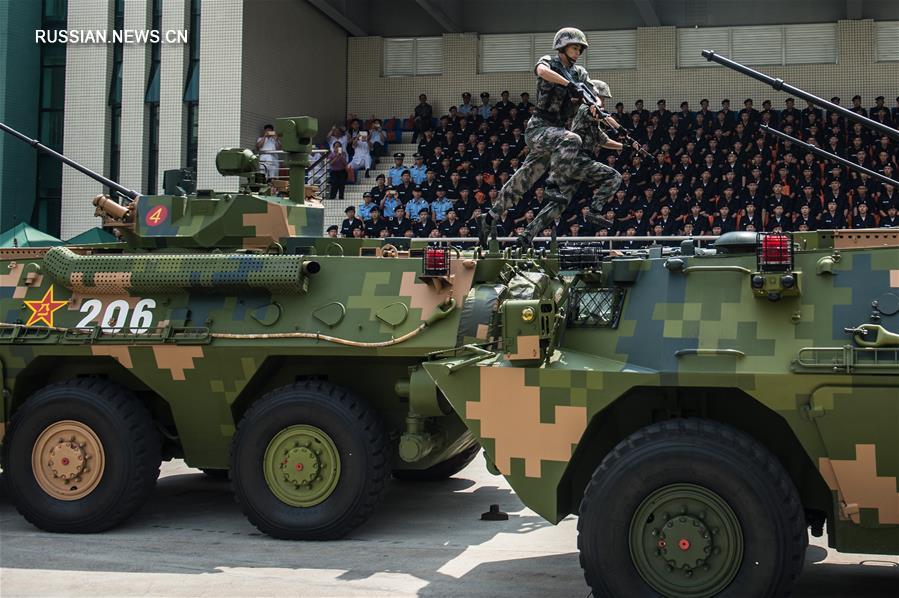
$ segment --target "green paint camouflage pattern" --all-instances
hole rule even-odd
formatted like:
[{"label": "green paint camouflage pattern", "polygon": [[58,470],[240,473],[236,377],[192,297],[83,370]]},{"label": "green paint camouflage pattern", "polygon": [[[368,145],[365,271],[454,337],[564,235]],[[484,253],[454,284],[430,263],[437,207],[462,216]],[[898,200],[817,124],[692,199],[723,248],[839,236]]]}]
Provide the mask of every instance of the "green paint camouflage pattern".
[{"label": "green paint camouflage pattern", "polygon": [[[629,433],[660,419],[691,415],[714,418],[749,432],[778,455],[791,474],[806,507],[827,513],[833,546],[845,552],[899,553],[899,233],[881,230],[797,233],[794,272],[800,292],[773,302],[750,285],[757,266],[753,247],[743,253],[668,257],[612,258],[578,281],[568,271],[557,277],[553,261],[535,261],[530,268],[553,278],[538,296],[553,300],[553,316],[573,311],[577,287],[598,290],[606,298],[623,295],[615,324],[598,317],[593,325],[568,320],[554,333],[539,338],[543,346],[556,340],[548,361],[528,359],[516,345],[527,333],[503,330],[496,319],[485,338],[495,336],[505,342],[481,355],[466,351],[428,363],[424,366],[526,505],[553,523],[576,511],[587,480],[606,452]],[[882,326],[878,348],[864,348],[865,337],[851,331],[863,326]]]}]

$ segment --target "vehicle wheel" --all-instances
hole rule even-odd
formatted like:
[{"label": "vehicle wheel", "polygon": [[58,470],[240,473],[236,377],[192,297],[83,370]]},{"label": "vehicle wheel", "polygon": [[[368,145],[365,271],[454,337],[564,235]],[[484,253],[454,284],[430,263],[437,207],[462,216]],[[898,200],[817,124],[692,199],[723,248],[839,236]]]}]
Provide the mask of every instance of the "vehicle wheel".
[{"label": "vehicle wheel", "polygon": [[479,453],[481,448],[479,444],[475,444],[470,447],[451,457],[428,468],[420,470],[403,469],[394,470],[393,474],[395,478],[405,481],[440,481],[448,479],[466,467]]},{"label": "vehicle wheel", "polygon": [[36,392],[13,414],[3,449],[8,491],[18,511],[37,528],[54,532],[93,533],[111,528],[135,513],[151,494],[159,473],[161,441],[147,409],[132,393],[103,379],[81,378],[50,385]]},{"label": "vehicle wheel", "polygon": [[580,506],[578,546],[586,580],[596,596],[641,596],[650,595],[702,597],[718,595],[735,596],[786,596],[801,572],[808,541],[802,507],[795,487],[778,459],[750,436],[717,422],[692,418],[656,423],[636,432],[617,445],[595,470]]},{"label": "vehicle wheel", "polygon": [[229,476],[229,470],[225,469],[207,468],[200,468],[201,471],[207,476],[215,480],[220,481],[227,481]]},{"label": "vehicle wheel", "polygon": [[323,540],[340,538],[365,521],[384,495],[390,474],[387,439],[377,414],[363,401],[344,389],[323,381],[304,381],[280,388],[265,395],[247,412],[239,424],[232,446],[231,477],[235,498],[248,518],[259,530],[276,538],[303,540]]}]

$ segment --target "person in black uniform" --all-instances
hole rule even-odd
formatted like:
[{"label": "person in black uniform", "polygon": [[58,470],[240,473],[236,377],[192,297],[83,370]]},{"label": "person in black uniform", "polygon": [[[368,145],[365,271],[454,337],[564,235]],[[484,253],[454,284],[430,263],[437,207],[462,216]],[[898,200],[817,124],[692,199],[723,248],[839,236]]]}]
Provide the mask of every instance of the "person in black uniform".
[{"label": "person in black uniform", "polygon": [[881,218],[880,223],[880,227],[889,228],[899,228],[899,206],[893,204],[888,207],[886,212],[886,216]]},{"label": "person in black uniform", "polygon": [[345,210],[346,217],[342,222],[340,229],[340,234],[344,237],[348,238],[353,237],[353,230],[357,228],[364,229],[364,224],[362,220],[356,216],[356,208],[353,206],[348,206]]},{"label": "person in black uniform", "polygon": [[417,238],[428,238],[435,227],[434,223],[430,220],[430,211],[424,208],[419,211],[418,220],[412,223],[412,227],[413,235]]},{"label": "person in black uniform", "polygon": [[412,229],[412,224],[410,219],[406,217],[405,208],[402,206],[397,206],[394,211],[394,217],[389,221],[387,226],[391,237],[404,237],[406,232],[407,231]]},{"label": "person in black uniform", "polygon": [[441,236],[446,237],[457,237],[462,223],[457,217],[456,209],[451,208],[446,211],[446,217],[438,226]]},{"label": "person in black uniform", "polygon": [[326,236],[330,238],[336,238],[338,237],[339,229],[337,225],[330,225],[326,230]]},{"label": "person in black uniform", "polygon": [[368,238],[379,238],[381,235],[381,230],[387,230],[387,220],[380,217],[380,208],[376,206],[371,209],[371,219],[365,223],[365,236]]}]

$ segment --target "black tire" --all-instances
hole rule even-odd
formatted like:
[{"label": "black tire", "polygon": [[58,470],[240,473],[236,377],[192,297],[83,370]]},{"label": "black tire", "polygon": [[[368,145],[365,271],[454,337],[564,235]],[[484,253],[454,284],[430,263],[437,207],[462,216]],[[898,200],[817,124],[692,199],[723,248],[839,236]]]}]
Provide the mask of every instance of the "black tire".
[{"label": "black tire", "polygon": [[205,468],[200,468],[201,471],[207,476],[215,480],[220,481],[227,481],[229,477],[229,469]]},{"label": "black tire", "polygon": [[479,444],[475,444],[470,447],[451,457],[428,468],[420,470],[402,469],[394,470],[393,474],[395,478],[405,481],[419,481],[430,482],[446,480],[462,470],[479,454],[481,448]]},{"label": "black tire", "polygon": [[[232,446],[230,475],[235,498],[249,521],[261,531],[276,538],[296,540],[328,540],[340,538],[364,522],[384,496],[390,476],[388,442],[380,420],[368,404],[345,389],[323,381],[303,381],[277,389],[264,396],[249,409],[239,424]],[[310,507],[295,507],[279,499],[268,485],[264,474],[263,459],[270,442],[280,432],[295,424],[314,426],[329,435],[340,455],[340,475],[333,491],[323,502]]]},{"label": "black tire", "polygon": [[[3,447],[8,492],[18,511],[31,523],[40,529],[52,532],[85,533],[101,532],[118,524],[136,512],[151,494],[157,479],[161,462],[161,439],[153,424],[149,411],[135,396],[125,389],[103,379],[83,378],[53,384],[35,392],[13,415]],[[32,450],[44,431],[52,425],[71,419],[90,428],[102,444],[104,465],[102,474],[93,490],[77,500],[61,500],[42,489],[32,466]]]},{"label": "black tire", "polygon": [[680,419],[653,424],[627,437],[608,454],[594,472],[580,506],[578,546],[586,580],[596,597],[660,595],[640,576],[631,554],[629,533],[632,517],[645,498],[659,489],[675,484],[692,484],[717,494],[736,515],[743,538],[743,552],[732,581],[718,594],[724,596],[784,596],[789,594],[802,569],[808,541],[803,511],[795,486],[777,458],[750,436],[717,422],[697,419]]}]

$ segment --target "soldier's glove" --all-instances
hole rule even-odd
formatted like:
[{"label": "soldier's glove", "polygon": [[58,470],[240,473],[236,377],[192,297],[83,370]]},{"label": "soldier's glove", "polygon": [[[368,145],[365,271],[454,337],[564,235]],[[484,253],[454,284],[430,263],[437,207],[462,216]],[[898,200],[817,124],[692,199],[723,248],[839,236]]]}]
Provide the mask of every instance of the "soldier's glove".
[{"label": "soldier's glove", "polygon": [[569,82],[567,86],[567,90],[568,90],[572,97],[576,98],[583,99],[583,91],[580,85],[574,82]]}]

